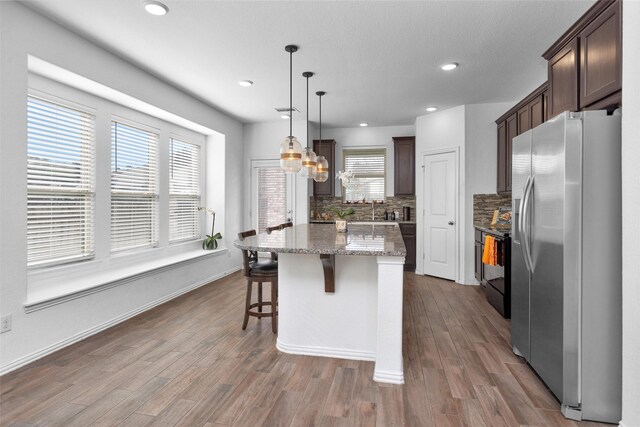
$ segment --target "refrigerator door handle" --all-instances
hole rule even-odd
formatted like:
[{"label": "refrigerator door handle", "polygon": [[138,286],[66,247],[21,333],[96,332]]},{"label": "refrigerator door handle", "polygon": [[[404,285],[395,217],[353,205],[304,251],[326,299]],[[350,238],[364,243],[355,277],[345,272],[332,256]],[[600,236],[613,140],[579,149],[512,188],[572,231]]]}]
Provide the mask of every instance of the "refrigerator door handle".
[{"label": "refrigerator door handle", "polygon": [[528,186],[525,186],[525,190],[523,198],[523,205],[520,216],[521,218],[521,224],[520,224],[523,243],[523,248],[525,263],[529,272],[533,274],[533,263],[531,253],[531,242],[527,226],[529,222],[529,203],[534,184],[534,176],[532,175],[527,179]]},{"label": "refrigerator door handle", "polygon": [[517,233],[518,240],[522,238],[523,228],[523,219],[524,213],[523,208],[526,191],[528,187],[531,176],[527,176],[527,178],[523,188],[523,196],[524,197],[520,198],[518,209]]}]

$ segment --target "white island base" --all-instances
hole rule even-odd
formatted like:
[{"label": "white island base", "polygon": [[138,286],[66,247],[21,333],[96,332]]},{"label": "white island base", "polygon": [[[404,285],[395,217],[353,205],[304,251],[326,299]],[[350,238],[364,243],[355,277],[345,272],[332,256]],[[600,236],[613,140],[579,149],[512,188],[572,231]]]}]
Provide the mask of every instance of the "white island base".
[{"label": "white island base", "polygon": [[323,268],[318,254],[278,253],[278,260],[278,329],[277,348],[281,351],[288,353],[349,359],[375,361],[374,380],[380,382],[403,384],[402,333],[403,277],[404,256],[335,255],[335,293],[325,293]]}]

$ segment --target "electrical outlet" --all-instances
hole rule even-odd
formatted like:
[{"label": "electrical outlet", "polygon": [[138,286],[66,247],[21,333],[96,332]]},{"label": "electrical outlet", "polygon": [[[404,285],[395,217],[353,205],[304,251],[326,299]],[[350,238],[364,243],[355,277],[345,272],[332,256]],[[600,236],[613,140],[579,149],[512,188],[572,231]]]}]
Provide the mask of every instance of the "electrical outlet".
[{"label": "electrical outlet", "polygon": [[10,331],[12,327],[12,316],[13,315],[9,314],[4,316],[0,319],[0,333],[2,333]]}]

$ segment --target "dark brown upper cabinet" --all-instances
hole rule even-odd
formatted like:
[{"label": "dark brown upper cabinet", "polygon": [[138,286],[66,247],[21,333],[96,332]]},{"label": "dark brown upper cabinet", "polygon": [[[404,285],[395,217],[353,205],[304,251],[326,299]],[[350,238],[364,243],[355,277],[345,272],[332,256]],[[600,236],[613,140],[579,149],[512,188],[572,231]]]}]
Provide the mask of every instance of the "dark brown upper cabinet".
[{"label": "dark brown upper cabinet", "polygon": [[508,111],[495,122],[498,126],[497,131],[497,192],[503,194],[511,192],[511,184],[512,141],[514,137],[531,129],[546,121],[546,96],[548,89],[546,81]]},{"label": "dark brown upper cabinet", "polygon": [[549,98],[548,115],[552,117],[566,110],[575,111],[590,109],[606,109],[611,110],[621,105],[621,66],[622,62],[621,39],[621,0],[599,0],[542,55],[548,62]]},{"label": "dark brown upper cabinet", "polygon": [[548,77],[550,97],[549,114],[551,118],[566,110],[573,111],[578,111],[578,39],[573,39],[550,59],[548,63]]},{"label": "dark brown upper cabinet", "polygon": [[512,140],[518,135],[517,118],[517,114],[514,114],[506,119],[506,166],[505,170],[506,192],[511,192],[512,174]]},{"label": "dark brown upper cabinet", "polygon": [[620,2],[615,2],[582,30],[579,35],[580,45],[580,105],[584,108],[604,98],[621,89],[621,23]]},{"label": "dark brown upper cabinet", "polygon": [[323,155],[327,159],[329,166],[329,174],[328,179],[324,182],[313,182],[313,192],[314,196],[334,196],[335,192],[335,147],[336,141],[325,139],[320,144],[320,140],[313,140],[313,149],[317,156]]},{"label": "dark brown upper cabinet", "polygon": [[404,137],[393,137],[394,147],[394,196],[411,196],[415,195],[415,136],[408,136]]},{"label": "dark brown upper cabinet", "polygon": [[504,120],[498,124],[497,133],[497,193],[503,193],[507,191],[506,176],[507,172],[507,152],[506,143],[507,139],[506,134],[506,121]]}]

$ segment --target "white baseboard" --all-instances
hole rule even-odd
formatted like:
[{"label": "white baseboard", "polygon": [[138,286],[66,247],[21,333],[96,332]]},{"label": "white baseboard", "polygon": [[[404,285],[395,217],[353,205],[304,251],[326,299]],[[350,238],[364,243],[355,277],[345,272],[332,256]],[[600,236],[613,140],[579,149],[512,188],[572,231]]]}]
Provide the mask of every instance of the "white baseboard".
[{"label": "white baseboard", "polygon": [[285,353],[303,355],[326,357],[345,359],[371,361],[375,361],[376,357],[375,352],[369,352],[332,348],[309,346],[303,346],[291,345],[283,343],[278,338],[276,345],[277,349]]},{"label": "white baseboard", "polygon": [[395,384],[404,384],[404,378],[402,372],[395,372],[383,371],[375,369],[373,378],[375,382],[379,382]]},{"label": "white baseboard", "polygon": [[121,315],[101,324],[74,335],[68,338],[18,359],[6,365],[0,367],[0,376],[10,372],[61,349],[105,330],[124,321],[184,294],[242,269],[241,265],[230,269],[181,289],[177,291]]},{"label": "white baseboard", "polygon": [[480,282],[475,279],[471,279],[473,280],[459,280],[455,282],[462,285],[480,285]]}]

